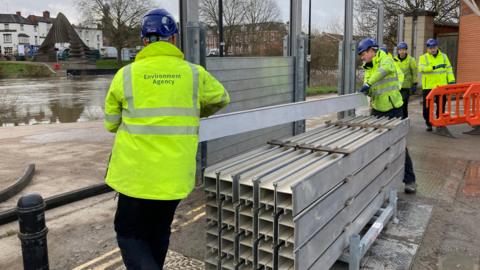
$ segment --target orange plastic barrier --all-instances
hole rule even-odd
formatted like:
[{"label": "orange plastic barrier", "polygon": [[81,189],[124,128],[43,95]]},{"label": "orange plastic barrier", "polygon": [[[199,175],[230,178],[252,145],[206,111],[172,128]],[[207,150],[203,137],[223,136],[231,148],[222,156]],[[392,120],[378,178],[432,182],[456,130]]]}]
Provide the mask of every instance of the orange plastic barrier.
[{"label": "orange plastic barrier", "polygon": [[464,96],[465,112],[466,120],[470,126],[480,126],[480,83],[473,83],[465,93]]},{"label": "orange plastic barrier", "polygon": [[[436,88],[432,89],[426,98],[426,101],[429,108],[430,121],[433,126],[443,126],[467,123],[466,118],[464,111],[464,100],[460,97],[463,97],[467,90],[471,87],[472,83],[465,83],[463,84],[444,85]],[[439,114],[436,118],[435,111],[435,102],[436,98],[438,100]],[[444,112],[443,108],[442,103],[446,98],[446,107]],[[452,99],[455,104],[455,111],[452,111]]]}]

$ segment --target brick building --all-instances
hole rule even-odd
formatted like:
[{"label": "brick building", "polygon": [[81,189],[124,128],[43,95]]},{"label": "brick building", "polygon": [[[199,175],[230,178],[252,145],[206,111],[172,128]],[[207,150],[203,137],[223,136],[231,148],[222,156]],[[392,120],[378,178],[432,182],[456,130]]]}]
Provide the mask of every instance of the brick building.
[{"label": "brick building", "polygon": [[[480,41],[479,37],[480,33],[480,11],[472,5],[473,9],[468,6],[464,1],[461,1],[461,10],[459,28],[458,56],[457,65],[457,82],[480,82],[480,54],[479,50],[480,46]],[[475,1],[476,5],[480,8],[480,0],[465,0],[471,2]]]},{"label": "brick building", "polygon": [[[287,29],[288,25],[283,23],[271,22],[267,23],[241,25],[230,27],[228,26],[224,28],[224,34],[226,46],[226,54],[229,55],[241,56],[260,55],[266,56],[269,55],[283,55],[283,39],[288,33]],[[218,49],[218,37],[217,28],[211,27],[207,30],[206,41],[207,52]]]}]

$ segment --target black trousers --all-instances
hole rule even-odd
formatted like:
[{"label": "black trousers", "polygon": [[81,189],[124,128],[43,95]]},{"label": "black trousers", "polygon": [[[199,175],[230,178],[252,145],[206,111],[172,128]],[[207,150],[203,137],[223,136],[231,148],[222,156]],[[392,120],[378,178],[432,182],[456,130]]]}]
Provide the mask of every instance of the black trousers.
[{"label": "black trousers", "polygon": [[180,200],[165,201],[155,200],[149,200],[133,198],[119,193],[117,210],[115,216],[114,225],[117,236],[117,240],[125,266],[129,270],[158,270],[162,269],[168,249],[170,234],[170,227],[173,220],[174,214]]},{"label": "black trousers", "polygon": [[402,97],[403,102],[402,111],[402,119],[404,119],[408,117],[408,106],[410,93],[410,89],[408,88],[403,88],[400,90]]},{"label": "black trousers", "polygon": [[[432,126],[429,116],[429,110],[428,105],[426,99],[427,95],[430,93],[431,89],[424,89],[423,92],[423,117],[427,126]],[[440,113],[439,98],[437,97],[435,97],[434,102],[435,103],[437,108],[436,111],[436,115],[438,119]],[[447,102],[446,97],[447,96],[443,96],[442,101],[442,111],[445,112],[445,107]]]},{"label": "black trousers", "polygon": [[[408,148],[406,148],[406,152],[404,176],[403,182],[406,184],[410,184],[416,182],[416,177],[413,168],[413,164],[411,159],[409,155]],[[403,109],[401,108],[395,108],[386,112],[382,112],[372,109],[372,115],[379,117],[400,118],[402,118],[403,113]]]}]

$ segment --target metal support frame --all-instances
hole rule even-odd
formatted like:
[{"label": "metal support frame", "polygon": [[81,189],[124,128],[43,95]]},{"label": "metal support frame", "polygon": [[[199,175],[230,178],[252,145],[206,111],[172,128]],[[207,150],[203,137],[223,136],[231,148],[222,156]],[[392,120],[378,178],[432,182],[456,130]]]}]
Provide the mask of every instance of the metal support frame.
[{"label": "metal support frame", "polygon": [[349,263],[349,270],[359,270],[361,260],[379,235],[388,222],[392,219],[394,223],[398,222],[396,214],[397,214],[397,194],[396,190],[391,190],[389,193],[389,201],[388,205],[384,208],[380,209],[381,214],[373,223],[367,232],[362,237],[358,234],[355,234],[350,237],[350,242],[349,255],[344,255],[341,260]]},{"label": "metal support frame", "polygon": [[377,10],[377,34],[376,38],[379,46],[382,46],[383,42],[384,34],[384,5],[381,3],[379,3]]},{"label": "metal support frame", "polygon": [[[339,82],[338,94],[341,95],[350,94],[355,92],[355,62],[356,58],[355,53],[355,44],[353,40],[353,0],[345,0],[345,4],[344,39],[341,45],[341,49],[339,52],[339,66],[340,70],[341,78]],[[341,118],[348,116],[354,116],[354,110],[347,111],[349,112],[339,114],[338,117]]]}]

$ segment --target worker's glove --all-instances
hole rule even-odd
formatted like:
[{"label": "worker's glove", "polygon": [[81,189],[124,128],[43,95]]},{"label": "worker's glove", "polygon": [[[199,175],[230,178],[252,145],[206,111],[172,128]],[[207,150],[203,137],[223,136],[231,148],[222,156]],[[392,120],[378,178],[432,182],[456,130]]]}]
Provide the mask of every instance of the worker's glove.
[{"label": "worker's glove", "polygon": [[449,85],[456,84],[456,82],[454,81],[452,81],[448,83]]},{"label": "worker's glove", "polygon": [[441,64],[439,65],[433,66],[434,71],[436,69],[442,68],[445,68],[447,66],[445,64]]},{"label": "worker's glove", "polygon": [[411,94],[415,94],[417,90],[417,83],[414,83],[412,87],[411,88]]},{"label": "worker's glove", "polygon": [[365,83],[358,92],[359,92],[365,95],[368,95],[369,90],[371,86],[367,83]]}]

